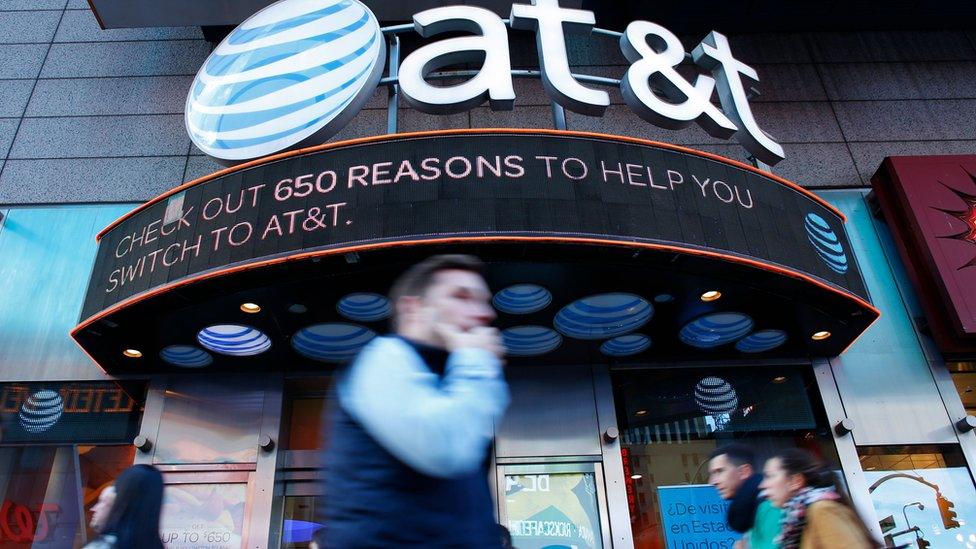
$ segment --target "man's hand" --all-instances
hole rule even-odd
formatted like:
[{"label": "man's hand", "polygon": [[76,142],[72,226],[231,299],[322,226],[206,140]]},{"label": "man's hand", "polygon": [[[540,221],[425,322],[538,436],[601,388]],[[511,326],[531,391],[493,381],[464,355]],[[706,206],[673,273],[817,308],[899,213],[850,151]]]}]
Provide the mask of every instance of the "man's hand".
[{"label": "man's hand", "polygon": [[477,348],[486,350],[501,358],[505,355],[505,351],[499,331],[492,327],[478,327],[466,332],[453,325],[445,323],[437,323],[434,328],[443,340],[448,351],[452,352],[462,348]]}]

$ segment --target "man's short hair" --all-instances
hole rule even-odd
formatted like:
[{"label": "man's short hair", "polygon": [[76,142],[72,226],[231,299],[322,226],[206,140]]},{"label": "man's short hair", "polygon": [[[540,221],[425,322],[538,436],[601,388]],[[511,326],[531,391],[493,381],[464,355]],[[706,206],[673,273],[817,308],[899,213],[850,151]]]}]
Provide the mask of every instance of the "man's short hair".
[{"label": "man's short hair", "polygon": [[737,443],[733,443],[714,449],[709,456],[709,460],[713,459],[724,454],[732,464],[737,467],[744,465],[748,465],[754,468],[755,455],[753,451],[747,446]]},{"label": "man's short hair", "polygon": [[412,266],[397,278],[391,289],[390,299],[394,306],[400,298],[406,296],[422,296],[431,285],[433,285],[435,276],[438,272],[446,270],[459,270],[473,272],[484,277],[484,265],[481,260],[471,255],[453,254],[446,254],[429,257],[423,261]]}]

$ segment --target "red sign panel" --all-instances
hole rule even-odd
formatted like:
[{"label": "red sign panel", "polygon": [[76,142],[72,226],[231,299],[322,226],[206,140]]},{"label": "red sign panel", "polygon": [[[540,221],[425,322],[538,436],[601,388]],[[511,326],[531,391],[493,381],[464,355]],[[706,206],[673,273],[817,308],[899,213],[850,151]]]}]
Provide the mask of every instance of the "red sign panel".
[{"label": "red sign panel", "polygon": [[949,156],[888,157],[872,180],[873,186],[923,304],[933,335],[944,352],[955,355],[976,353],[976,155]]}]

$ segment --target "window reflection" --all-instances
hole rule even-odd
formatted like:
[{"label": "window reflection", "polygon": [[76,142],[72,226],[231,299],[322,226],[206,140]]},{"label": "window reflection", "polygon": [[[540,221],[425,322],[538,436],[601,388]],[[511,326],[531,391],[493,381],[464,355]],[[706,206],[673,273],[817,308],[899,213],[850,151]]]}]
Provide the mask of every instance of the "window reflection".
[{"label": "window reflection", "polygon": [[976,490],[960,450],[954,446],[907,446],[903,447],[859,447],[860,461],[886,542],[890,546],[908,543],[920,546],[927,542],[931,548],[954,547],[976,548]]},{"label": "window reflection", "polygon": [[[739,536],[725,524],[725,505],[715,489],[707,485],[707,463],[709,454],[716,448],[734,441],[750,446],[757,455],[757,473],[765,459],[781,448],[803,447],[832,464],[837,464],[836,453],[811,371],[801,367],[750,367],[715,369],[676,369],[615,372],[613,379],[618,422],[620,428],[624,469],[635,547],[639,549],[681,546],[683,542],[698,543],[706,541],[717,547],[731,547]],[[689,506],[710,511],[693,515],[682,512]]]},{"label": "window reflection", "polygon": [[38,547],[79,547],[95,536],[88,526],[89,511],[97,501],[102,489],[112,483],[121,471],[132,464],[135,450],[131,445],[119,446],[45,446],[0,448],[0,519],[6,522],[0,530],[0,547],[12,549]]},{"label": "window reflection", "polygon": [[946,364],[951,375],[967,414],[972,415],[976,415],[976,362],[952,362]]},{"label": "window reflection", "polygon": [[281,549],[304,549],[308,547],[313,535],[322,525],[317,519],[317,512],[321,513],[321,507],[324,503],[322,496],[285,496],[281,541]]},{"label": "window reflection", "polygon": [[257,442],[265,396],[263,381],[229,377],[213,380],[183,377],[172,379],[165,395],[162,417],[155,447],[154,464],[255,462],[257,455]]}]

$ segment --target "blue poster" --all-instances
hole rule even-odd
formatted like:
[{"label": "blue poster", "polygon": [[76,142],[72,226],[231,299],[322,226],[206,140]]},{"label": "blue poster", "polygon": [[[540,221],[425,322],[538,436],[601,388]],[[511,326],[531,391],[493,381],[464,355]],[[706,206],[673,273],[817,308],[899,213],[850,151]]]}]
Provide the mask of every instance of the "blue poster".
[{"label": "blue poster", "polygon": [[658,486],[658,494],[666,545],[667,549],[733,549],[734,544],[741,536],[726,523],[726,513],[729,503],[721,499],[716,489],[709,485]]}]

